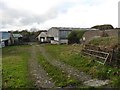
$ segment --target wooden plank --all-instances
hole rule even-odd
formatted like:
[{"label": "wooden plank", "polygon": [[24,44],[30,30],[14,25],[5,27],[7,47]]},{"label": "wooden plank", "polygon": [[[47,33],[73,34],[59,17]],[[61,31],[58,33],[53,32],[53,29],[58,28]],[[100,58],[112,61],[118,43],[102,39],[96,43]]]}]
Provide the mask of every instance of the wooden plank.
[{"label": "wooden plank", "polygon": [[101,59],[105,59],[107,58],[96,55],[91,54],[84,52],[85,54],[89,54],[88,55],[97,57]]},{"label": "wooden plank", "polygon": [[[96,55],[85,52],[85,51],[84,49],[84,53],[88,55],[96,57],[104,60],[104,62],[103,63],[101,62],[96,60],[97,62],[103,64],[104,65],[106,62],[110,54],[108,53],[103,53],[101,54],[106,54],[108,56],[104,57],[103,57]],[[96,51],[94,50],[86,49],[92,51],[92,52]],[[97,52],[98,52],[98,51],[97,50]],[[99,51],[99,53],[100,53],[100,52]]]},{"label": "wooden plank", "polygon": [[[83,52],[84,53],[90,56],[91,56],[105,60],[103,61],[105,62],[96,61],[99,63],[103,64],[104,65],[108,59],[108,58],[110,54],[109,52],[99,51],[100,47],[96,47],[89,45],[85,45],[85,48],[82,50]],[[97,50],[93,50],[96,48],[99,48]]]},{"label": "wooden plank", "polygon": [[105,64],[108,58],[109,54],[108,54],[104,62],[104,64]]},{"label": "wooden plank", "polygon": [[105,64],[97,60],[94,60],[97,62],[104,65]]},{"label": "wooden plank", "polygon": [[[108,55],[109,53],[101,53],[101,54]],[[93,53],[94,51],[92,50]],[[97,56],[99,56],[97,55]],[[106,56],[106,57],[108,57]],[[85,50],[84,50],[85,51]],[[100,53],[99,53],[100,54]]]},{"label": "wooden plank", "polygon": [[106,54],[110,54],[102,51],[97,51],[89,49],[85,49],[89,51],[96,52]]},{"label": "wooden plank", "polygon": [[[101,62],[97,60],[94,60],[97,62],[104,65],[107,59],[103,57],[100,57],[98,58],[105,59],[104,62]],[[84,53],[89,55],[94,56],[94,55],[84,52]]]},{"label": "wooden plank", "polygon": [[[106,55],[109,55],[109,53],[98,51],[87,49],[87,51],[98,52],[100,55],[100,53]],[[108,56],[106,56],[106,57],[107,57]]]}]

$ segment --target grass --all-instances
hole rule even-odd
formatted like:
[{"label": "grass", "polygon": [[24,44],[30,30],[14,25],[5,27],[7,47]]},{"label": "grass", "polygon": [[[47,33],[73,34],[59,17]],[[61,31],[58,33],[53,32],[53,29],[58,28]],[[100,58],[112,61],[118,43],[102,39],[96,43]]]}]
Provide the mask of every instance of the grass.
[{"label": "grass", "polygon": [[63,61],[64,62],[78,69],[87,73],[91,75],[95,78],[104,79],[110,79],[111,81],[111,86],[115,87],[119,87],[120,86],[120,82],[119,77],[120,79],[119,73],[120,75],[120,69],[113,68],[109,66],[105,65],[102,65],[94,61],[96,60],[93,58],[81,55],[80,51],[82,47],[83,46],[78,45],[72,46],[74,45],[47,45],[43,47],[47,48],[46,49],[48,53],[49,52],[50,53],[52,57],[57,58],[57,60]]},{"label": "grass", "polygon": [[3,88],[24,88],[31,87],[32,85],[32,84],[29,78],[28,67],[28,61],[27,61],[29,58],[29,54],[30,56],[29,51],[28,53],[30,47],[28,46],[10,46],[3,48],[2,52],[3,50],[2,65],[3,70],[2,73],[3,75],[2,76],[3,82],[2,80],[3,84],[2,82],[3,86]]},{"label": "grass", "polygon": [[38,55],[37,53],[37,57],[40,64],[52,79],[52,81],[54,81],[56,86],[59,87],[65,87],[71,85],[77,85],[81,83],[71,77],[66,75],[66,74],[56,67],[52,65],[47,61],[46,60],[43,55],[39,53]]},{"label": "grass", "polygon": [[[89,44],[96,45],[97,46],[101,46],[108,47],[118,45],[118,37],[99,37],[101,38],[97,38],[90,41]],[[114,43],[113,44],[113,42],[114,42]]]},{"label": "grass", "polygon": [[[93,58],[81,55],[81,51],[82,47],[81,45],[47,45],[43,46],[50,55],[57,60],[59,60],[68,64],[74,67],[91,75],[96,78],[103,79],[109,79],[111,80],[111,84],[109,84],[113,87],[120,87],[120,69],[113,68],[109,66],[105,65],[97,64],[99,63],[95,62]],[[33,85],[29,77],[28,66],[28,60],[30,56],[29,49],[32,47],[25,45],[27,46],[10,46],[3,48],[2,67],[3,67],[2,72],[3,70],[2,75],[3,83],[2,81],[3,87],[4,88],[25,88],[29,87],[29,89]],[[38,51],[37,56],[38,60],[41,65],[52,79],[55,82],[56,86],[61,87],[72,85],[77,85],[81,83],[71,77],[67,76],[66,74],[56,67],[51,65],[49,62],[47,62],[45,58]]]}]

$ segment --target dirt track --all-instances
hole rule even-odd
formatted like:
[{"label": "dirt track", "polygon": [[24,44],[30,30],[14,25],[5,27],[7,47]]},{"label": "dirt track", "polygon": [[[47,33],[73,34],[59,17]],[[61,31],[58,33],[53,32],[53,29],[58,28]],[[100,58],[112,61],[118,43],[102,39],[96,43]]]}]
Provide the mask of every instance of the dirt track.
[{"label": "dirt track", "polygon": [[31,78],[33,81],[35,85],[35,87],[40,88],[55,88],[55,83],[53,83],[45,70],[41,67],[37,60],[36,54],[37,52],[38,54],[37,50],[41,51],[38,53],[43,53],[42,54],[49,63],[54,66],[58,68],[63,72],[67,74],[67,75],[72,77],[80,81],[81,83],[82,81],[83,86],[102,86],[108,84],[109,81],[107,80],[102,81],[104,80],[91,79],[93,78],[91,76],[86,74],[86,73],[80,71],[75,68],[60,61],[55,59],[56,58],[51,57],[49,53],[47,52],[46,52],[45,48],[39,45],[32,45],[32,47],[30,51],[31,55],[31,59],[29,61],[29,67]]},{"label": "dirt track", "polygon": [[56,58],[51,57],[49,53],[47,52],[46,51],[44,47],[39,47],[40,49],[40,51],[46,59],[51,65],[55,66],[60,69],[64,72],[69,76],[73,77],[78,80],[81,81],[84,86],[102,86],[108,84],[109,80],[102,80],[94,79],[89,75],[87,75],[87,74],[83,72],[78,70],[71,66],[59,61],[59,60],[54,59]]},{"label": "dirt track", "polygon": [[46,71],[38,64],[36,57],[36,53],[35,46],[32,46],[31,51],[30,49],[31,55],[31,59],[29,61],[29,67],[31,78],[34,82],[35,86],[35,87],[40,88],[51,88],[55,87],[54,83],[52,82],[48,76]]}]

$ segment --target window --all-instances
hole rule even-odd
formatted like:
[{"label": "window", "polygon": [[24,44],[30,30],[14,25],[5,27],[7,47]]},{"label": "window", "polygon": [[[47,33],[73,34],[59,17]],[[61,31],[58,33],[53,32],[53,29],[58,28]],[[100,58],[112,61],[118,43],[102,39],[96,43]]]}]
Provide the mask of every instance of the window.
[{"label": "window", "polygon": [[60,39],[67,39],[69,34],[70,34],[71,31],[69,30],[61,30],[59,34]]}]

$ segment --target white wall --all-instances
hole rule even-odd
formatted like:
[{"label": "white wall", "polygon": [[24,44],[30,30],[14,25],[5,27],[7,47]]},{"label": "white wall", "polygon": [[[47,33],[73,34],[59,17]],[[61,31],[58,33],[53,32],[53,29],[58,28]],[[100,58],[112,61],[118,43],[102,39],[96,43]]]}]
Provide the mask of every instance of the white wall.
[{"label": "white wall", "polygon": [[61,39],[60,42],[60,44],[68,44],[68,39]]},{"label": "white wall", "polygon": [[59,44],[59,41],[51,40],[51,44]]},{"label": "white wall", "polygon": [[54,37],[54,40],[59,41],[59,37]]}]

